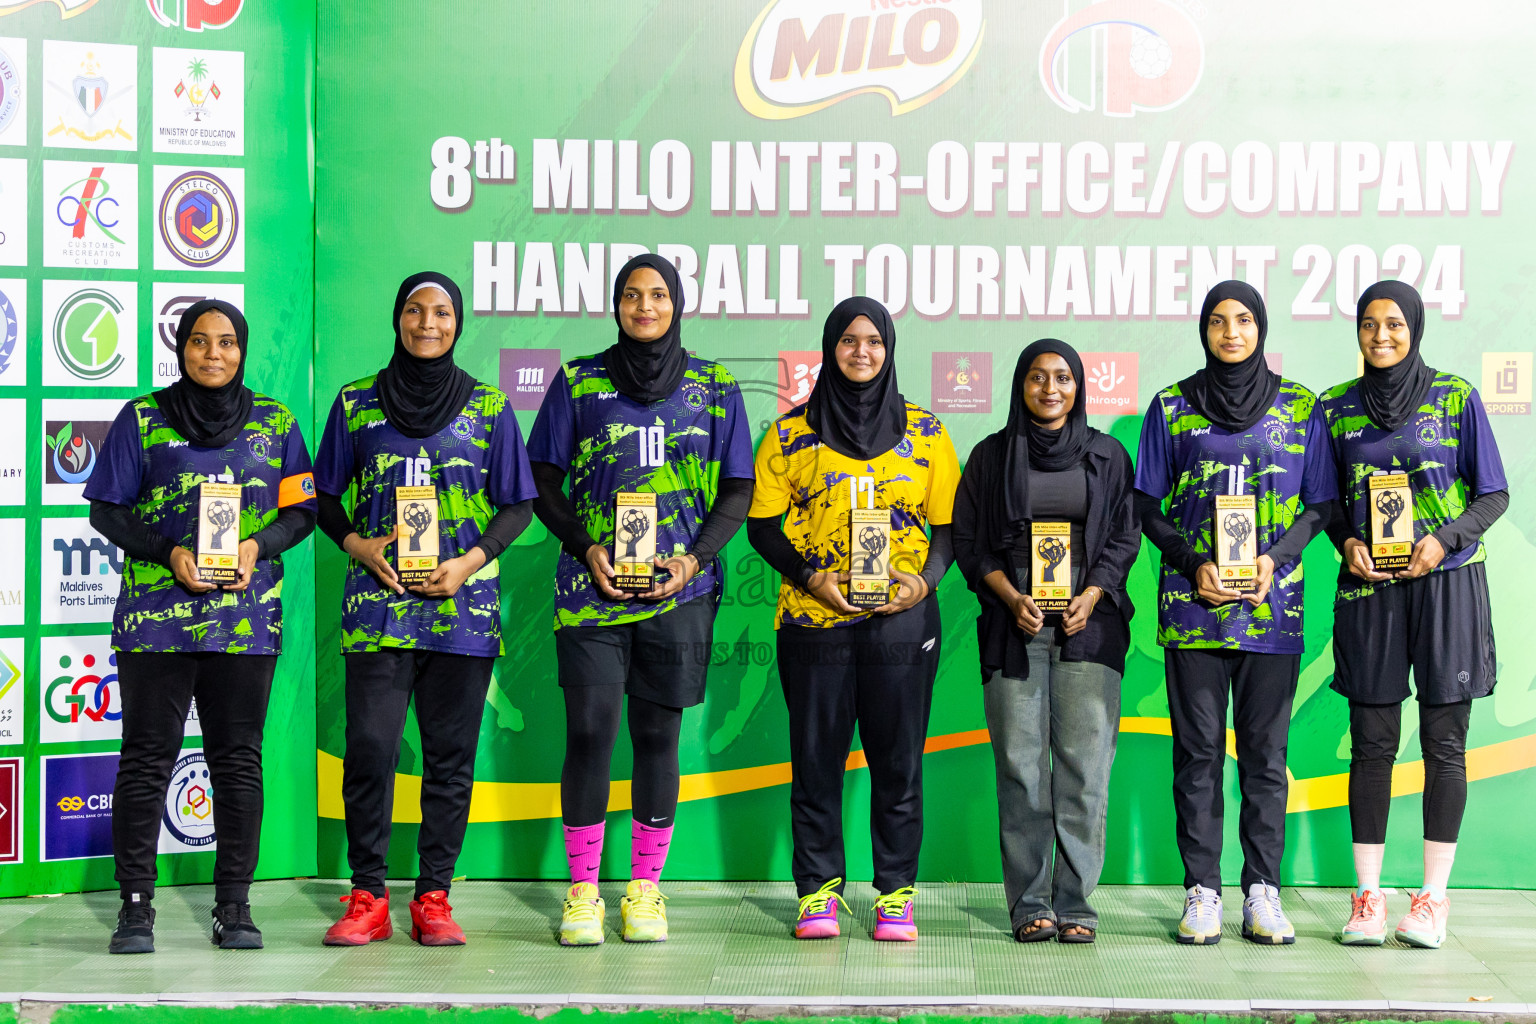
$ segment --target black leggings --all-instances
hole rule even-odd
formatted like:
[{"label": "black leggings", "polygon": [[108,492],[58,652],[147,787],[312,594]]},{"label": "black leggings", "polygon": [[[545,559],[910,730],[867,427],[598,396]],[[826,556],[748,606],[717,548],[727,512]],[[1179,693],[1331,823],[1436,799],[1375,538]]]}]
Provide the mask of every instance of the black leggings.
[{"label": "black leggings", "polygon": [[[1353,842],[1360,844],[1384,844],[1386,837],[1393,767],[1400,743],[1402,704],[1366,704],[1350,701],[1351,764],[1349,782],[1349,805]],[[1425,776],[1423,792],[1423,836],[1426,841],[1456,843],[1467,800],[1465,752],[1472,700],[1446,704],[1419,704],[1420,738]]]},{"label": "black leggings", "polygon": [[[562,815],[565,826],[582,827],[603,822],[609,798],[611,756],[617,737],[625,694],[623,684],[563,687],[567,722],[566,753],[561,776]],[[672,826],[679,794],[679,738],[683,709],[662,705],[632,694],[628,696],[628,721],[633,753],[632,807],[634,819],[657,829]]]}]

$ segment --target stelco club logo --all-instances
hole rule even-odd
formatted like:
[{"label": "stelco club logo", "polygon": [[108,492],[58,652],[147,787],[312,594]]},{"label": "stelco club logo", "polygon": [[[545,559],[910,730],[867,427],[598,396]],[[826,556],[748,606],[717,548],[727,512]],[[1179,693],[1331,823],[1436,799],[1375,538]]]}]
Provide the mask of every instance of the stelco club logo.
[{"label": "stelco club logo", "polygon": [[168,251],[181,263],[194,268],[206,268],[218,263],[228,254],[238,235],[239,212],[231,191],[222,180],[207,171],[186,172],[174,179],[166,189],[161,199],[158,218],[160,236]]},{"label": "stelco club logo", "polygon": [[887,0],[771,0],[750,27],[738,52],[733,77],[736,96],[745,109],[759,118],[777,120],[807,115],[859,94],[878,94],[886,98],[894,115],[905,114],[939,97],[966,74],[978,54],[985,28],[982,0],[927,0],[921,3]]},{"label": "stelco club logo", "polygon": [[1140,111],[1157,111],[1174,107],[1191,95],[1200,80],[1204,63],[1203,41],[1195,24],[1184,11],[1164,0],[1101,0],[1074,12],[1069,1],[1065,15],[1049,32],[1039,54],[1039,72],[1046,93],[1058,106],[1071,113],[1096,109],[1108,116],[1129,117]]},{"label": "stelco club logo", "polygon": [[73,374],[85,380],[97,380],[111,375],[125,360],[119,345],[120,333],[119,316],[124,312],[121,304],[111,293],[95,288],[87,288],[73,294],[60,307],[53,323],[53,342],[55,351],[62,364]]},{"label": "stelco club logo", "polygon": [[116,700],[117,692],[116,654],[109,655],[104,675],[96,671],[97,660],[95,655],[87,654],[80,660],[85,672],[77,676],[71,669],[72,658],[65,656],[60,658],[60,667],[63,672],[48,685],[44,697],[44,707],[50,718],[61,725],[79,725],[83,720],[100,724],[121,721],[123,711]]}]

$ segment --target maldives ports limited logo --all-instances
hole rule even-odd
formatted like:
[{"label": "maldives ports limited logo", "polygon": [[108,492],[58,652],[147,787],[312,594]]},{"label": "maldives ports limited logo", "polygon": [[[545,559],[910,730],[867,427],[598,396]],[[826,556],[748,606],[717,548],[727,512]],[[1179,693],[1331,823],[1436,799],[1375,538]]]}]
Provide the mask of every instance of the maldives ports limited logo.
[{"label": "maldives ports limited logo", "polygon": [[202,169],[176,174],[177,169],[156,167],[156,190],[160,195],[155,265],[157,269],[200,269],[243,270],[243,241],[241,237],[240,191],[243,187],[243,172],[239,169],[221,169],[222,178]]},{"label": "maldives ports limited logo", "polygon": [[735,93],[743,108],[758,118],[777,120],[807,115],[859,94],[884,95],[894,116],[910,112],[941,96],[966,74],[978,54],[986,26],[982,0],[952,0],[887,10],[861,0],[771,0],[749,28],[738,52],[733,75]]},{"label": "maldives ports limited logo", "polygon": [[1178,105],[1192,94],[1203,72],[1203,41],[1196,25],[1185,12],[1165,0],[1101,0],[1074,12],[1069,0],[1063,17],[1049,32],[1040,51],[1039,68],[1042,83],[1049,98],[1068,113],[1096,110],[1113,117],[1131,117],[1136,113],[1165,110]]}]

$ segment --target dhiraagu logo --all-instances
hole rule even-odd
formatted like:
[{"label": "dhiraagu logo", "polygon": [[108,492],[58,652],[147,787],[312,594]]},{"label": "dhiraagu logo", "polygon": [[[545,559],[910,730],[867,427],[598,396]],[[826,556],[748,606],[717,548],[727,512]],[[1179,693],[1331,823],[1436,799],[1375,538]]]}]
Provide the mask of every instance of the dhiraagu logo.
[{"label": "dhiraagu logo", "polygon": [[56,355],[67,370],[83,380],[95,382],[110,375],[125,363],[120,341],[131,326],[122,322],[123,306],[114,296],[104,290],[88,288],[71,295],[60,307],[53,322],[53,344]]},{"label": "dhiraagu logo", "polygon": [[813,113],[853,96],[869,93],[885,96],[893,115],[905,114],[939,97],[966,74],[978,54],[985,27],[982,0],[940,0],[919,4],[871,3],[867,0],[770,0],[749,28],[738,52],[733,77],[736,96],[746,111],[762,119],[780,120]]}]

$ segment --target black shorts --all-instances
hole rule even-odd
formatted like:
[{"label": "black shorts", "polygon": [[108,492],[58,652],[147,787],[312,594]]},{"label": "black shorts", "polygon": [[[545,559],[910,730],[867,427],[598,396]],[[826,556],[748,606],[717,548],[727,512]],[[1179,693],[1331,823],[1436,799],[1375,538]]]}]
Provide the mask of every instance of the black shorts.
[{"label": "black shorts", "polygon": [[1334,645],[1335,673],[1332,688],[1352,701],[1369,704],[1397,704],[1410,697],[1409,674],[1411,669],[1418,701],[1425,704],[1449,704],[1482,697],[1492,692],[1496,681],[1495,646],[1484,563],[1473,564],[1386,586],[1367,597],[1338,602],[1335,607]]},{"label": "black shorts", "polygon": [[710,658],[717,602],[713,594],[704,594],[661,614],[621,625],[569,626],[555,631],[559,686],[566,687],[622,685],[626,694],[669,707],[686,708],[702,703]]}]

